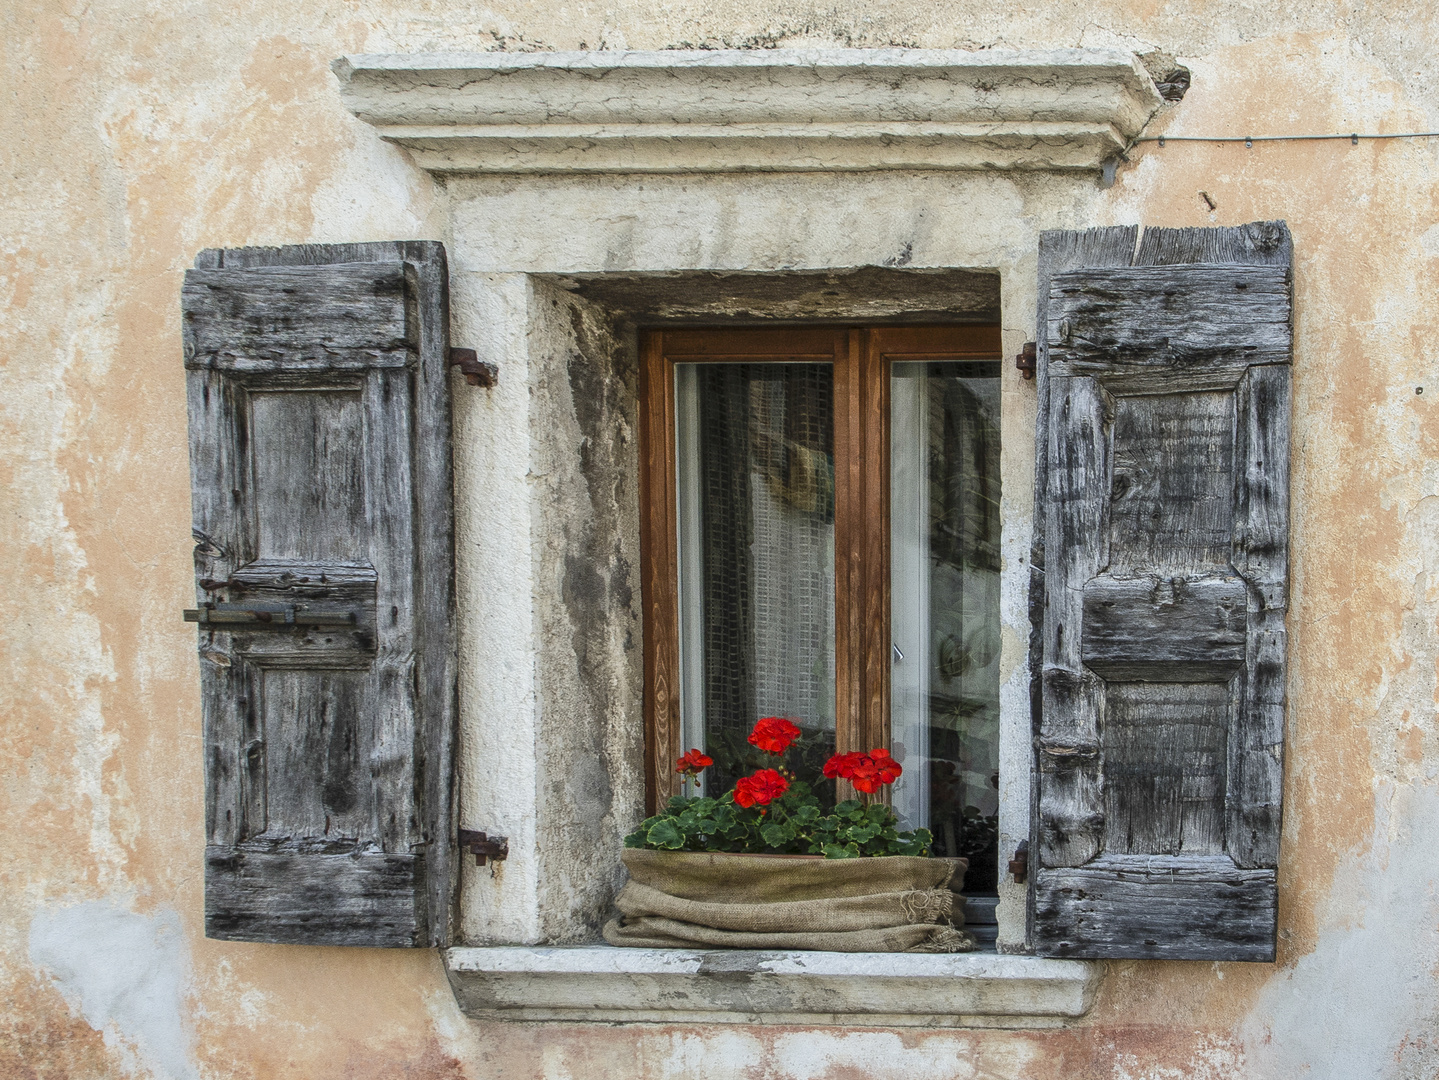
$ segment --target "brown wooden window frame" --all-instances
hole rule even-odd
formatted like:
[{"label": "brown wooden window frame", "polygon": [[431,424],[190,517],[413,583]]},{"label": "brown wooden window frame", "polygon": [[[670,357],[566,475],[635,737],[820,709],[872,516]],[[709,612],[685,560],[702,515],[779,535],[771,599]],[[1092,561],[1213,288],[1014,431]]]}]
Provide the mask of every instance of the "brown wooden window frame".
[{"label": "brown wooden window frame", "polygon": [[822,326],[770,328],[656,328],[641,331],[639,386],[640,491],[646,801],[649,815],[679,790],[672,763],[680,755],[679,616],[675,363],[832,363],[834,384],[836,749],[840,752],[888,745],[890,722],[890,539],[889,516],[890,363],[908,361],[973,361],[1001,359],[1000,327],[992,323],[938,326]]}]

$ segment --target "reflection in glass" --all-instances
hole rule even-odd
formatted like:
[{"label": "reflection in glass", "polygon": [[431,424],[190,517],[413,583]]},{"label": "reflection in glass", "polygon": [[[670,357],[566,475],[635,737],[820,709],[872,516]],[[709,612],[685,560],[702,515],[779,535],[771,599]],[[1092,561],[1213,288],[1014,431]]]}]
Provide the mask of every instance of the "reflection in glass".
[{"label": "reflection in glass", "polygon": [[833,784],[819,783],[821,769],[835,746],[833,375],[830,364],[677,364],[675,368],[680,602],[681,749],[702,748],[716,760],[703,779],[707,793],[725,792],[738,777],[774,762],[745,741],[757,718],[774,715],[790,718],[805,733],[789,755],[789,766],[823,798],[832,796]]},{"label": "reflection in glass", "polygon": [[999,364],[988,362],[894,363],[891,369],[891,574],[893,655],[891,714],[893,753],[905,768],[892,797],[905,828],[928,826],[935,836],[934,853],[969,858],[966,893],[993,893],[997,887],[997,835],[1000,629],[999,624],[1000,520],[999,437]]}]

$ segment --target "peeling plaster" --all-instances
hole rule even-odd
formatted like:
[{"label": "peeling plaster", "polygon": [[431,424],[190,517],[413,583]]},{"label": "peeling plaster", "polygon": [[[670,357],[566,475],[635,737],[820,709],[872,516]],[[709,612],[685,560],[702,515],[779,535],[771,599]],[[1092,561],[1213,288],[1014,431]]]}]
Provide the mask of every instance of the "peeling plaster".
[{"label": "peeling plaster", "polygon": [[92,901],[69,906],[49,905],[37,912],[30,925],[29,960],[52,978],[71,1009],[104,1036],[107,1047],[119,1048],[129,1070],[143,1069],[158,1080],[194,1080],[198,1075],[189,1058],[192,1036],[185,1019],[189,960],[179,914],[169,909],[147,916],[130,912],[109,901]]},{"label": "peeling plaster", "polygon": [[1435,876],[1434,838],[1439,835],[1439,785],[1395,788],[1384,783],[1375,794],[1378,811],[1371,847],[1340,864],[1322,920],[1326,925],[1314,950],[1265,988],[1242,1027],[1249,1076],[1254,1080],[1286,1080],[1299,1076],[1319,1080],[1404,1080],[1439,1073],[1439,884]]}]

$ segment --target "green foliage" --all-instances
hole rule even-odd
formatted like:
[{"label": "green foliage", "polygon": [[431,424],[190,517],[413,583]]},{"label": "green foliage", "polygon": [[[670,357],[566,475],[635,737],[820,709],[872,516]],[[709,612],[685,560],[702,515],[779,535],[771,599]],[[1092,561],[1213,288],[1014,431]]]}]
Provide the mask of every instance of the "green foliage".
[{"label": "green foliage", "polygon": [[719,798],[672,797],[664,813],[647,819],[624,840],[627,847],[671,850],[749,853],[810,854],[834,858],[900,855],[929,856],[932,837],[927,829],[897,832],[894,812],[887,806],[850,800],[838,803],[827,815],[807,784],[796,780],[785,794],[767,806],[741,807],[734,802],[732,791]]}]

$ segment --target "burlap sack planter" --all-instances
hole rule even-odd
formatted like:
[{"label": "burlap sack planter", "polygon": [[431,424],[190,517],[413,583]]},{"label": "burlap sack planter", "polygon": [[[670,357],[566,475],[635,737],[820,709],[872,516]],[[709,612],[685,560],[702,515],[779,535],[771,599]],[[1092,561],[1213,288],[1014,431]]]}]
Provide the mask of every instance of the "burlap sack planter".
[{"label": "burlap sack planter", "polygon": [[900,856],[834,860],[813,856],[753,855],[657,851],[631,848],[622,853],[630,878],[615,901],[621,915],[604,926],[604,938],[613,945],[658,948],[731,948],[857,952],[960,952],[974,949],[974,940],[963,928],[963,898],[958,895],[968,860]]}]

